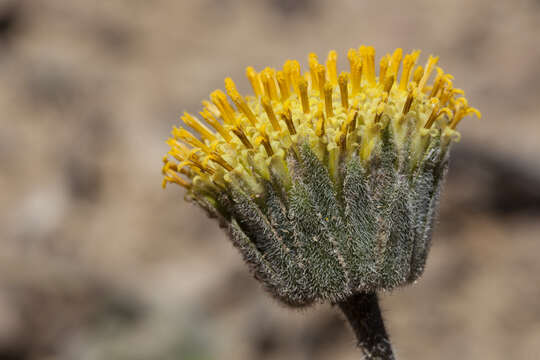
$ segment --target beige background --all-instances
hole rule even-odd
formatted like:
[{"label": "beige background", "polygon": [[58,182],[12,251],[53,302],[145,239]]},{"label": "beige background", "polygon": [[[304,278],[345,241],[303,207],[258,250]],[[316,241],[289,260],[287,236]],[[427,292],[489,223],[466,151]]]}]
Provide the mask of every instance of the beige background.
[{"label": "beige background", "polygon": [[540,6],[539,0],[373,1],[273,0],[125,1],[0,0],[0,359],[359,359],[352,335],[335,308],[324,305],[305,311],[290,311],[267,297],[250,275],[224,234],[194,206],[184,202],[181,188],[160,189],[161,156],[168,150],[164,141],[183,110],[198,112],[199,103],[229,75],[235,79],[242,90],[249,90],[243,75],[246,66],[278,66],[290,57],[304,61],[312,50],[324,57],[329,49],[339,50],[341,66],[347,49],[362,44],[374,45],[379,55],[398,47],[423,49],[423,62],[429,53],[440,55],[440,66],[455,76],[455,86],[466,89],[470,103],[483,111],[483,120],[466,119],[462,124],[463,141],[456,146],[433,248],[425,275],[416,285],[382,296],[385,316],[400,359],[538,359],[540,355],[540,156],[540,122],[538,106],[540,91]]}]

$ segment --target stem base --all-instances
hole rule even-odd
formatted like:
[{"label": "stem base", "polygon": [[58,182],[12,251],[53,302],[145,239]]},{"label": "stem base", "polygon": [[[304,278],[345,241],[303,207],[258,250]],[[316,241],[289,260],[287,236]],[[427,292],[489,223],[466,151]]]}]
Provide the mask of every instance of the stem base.
[{"label": "stem base", "polygon": [[359,293],[350,297],[346,300],[337,304],[345,315],[354,331],[358,341],[358,345],[363,351],[365,355],[365,359],[391,360],[395,360],[390,340],[385,328],[380,309],[376,293]]}]

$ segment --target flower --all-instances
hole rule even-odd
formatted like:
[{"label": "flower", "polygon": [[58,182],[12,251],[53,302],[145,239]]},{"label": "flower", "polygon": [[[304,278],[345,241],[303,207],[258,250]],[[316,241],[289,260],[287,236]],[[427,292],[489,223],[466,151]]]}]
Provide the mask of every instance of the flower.
[{"label": "flower", "polygon": [[404,55],[401,48],[381,58],[378,77],[375,68],[375,49],[362,46],[347,53],[351,72],[337,72],[337,53],[330,50],[325,64],[321,64],[315,54],[309,54],[309,71],[302,73],[300,65],[295,59],[286,61],[282,70],[267,68],[258,73],[250,67],[245,71],[255,95],[241,96],[231,78],[225,79],[225,91],[215,90],[199,114],[205,123],[192,114],[184,113],[181,120],[193,131],[174,127],[168,143],[171,149],[163,160],[164,184],[175,183],[187,189],[188,198],[198,204],[228,229],[233,243],[240,251],[255,275],[275,297],[290,305],[301,306],[317,301],[339,302],[356,293],[390,289],[416,280],[423,271],[431,239],[431,232],[451,145],[461,137],[455,127],[469,114],[481,116],[478,110],[469,106],[462,90],[453,87],[453,77],[436,66],[438,58],[430,56],[424,68],[416,64],[420,51]]}]

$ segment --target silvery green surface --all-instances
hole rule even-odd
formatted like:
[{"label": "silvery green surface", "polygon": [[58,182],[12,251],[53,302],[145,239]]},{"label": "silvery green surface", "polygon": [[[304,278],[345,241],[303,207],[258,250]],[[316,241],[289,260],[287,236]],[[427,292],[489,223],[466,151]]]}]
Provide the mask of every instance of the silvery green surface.
[{"label": "silvery green surface", "polygon": [[327,169],[306,144],[290,149],[287,158],[285,179],[281,170],[270,181],[259,179],[265,191],[259,196],[253,196],[241,186],[230,186],[224,191],[193,194],[193,199],[213,216],[219,217],[221,225],[227,228],[233,244],[240,252],[254,275],[273,296],[285,303],[294,306],[303,306],[318,301],[340,302],[354,293],[387,290],[415,281],[423,272],[429,248],[441,185],[447,166],[448,152],[441,147],[440,136],[432,137],[419,163],[411,166],[408,143],[397,149],[389,125],[381,134],[381,140],[368,161],[362,161],[355,155],[341,159],[339,173],[333,180]]}]

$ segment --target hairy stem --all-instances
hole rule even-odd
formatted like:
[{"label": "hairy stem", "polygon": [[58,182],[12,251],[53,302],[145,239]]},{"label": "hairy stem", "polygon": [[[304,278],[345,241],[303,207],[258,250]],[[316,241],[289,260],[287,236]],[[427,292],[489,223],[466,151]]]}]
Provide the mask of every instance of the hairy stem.
[{"label": "hairy stem", "polygon": [[376,293],[360,293],[352,296],[344,301],[337,304],[343,312],[348,320],[358,340],[358,345],[363,351],[366,359],[391,360],[395,359],[389,337],[386,331],[379,306],[377,295]]}]

